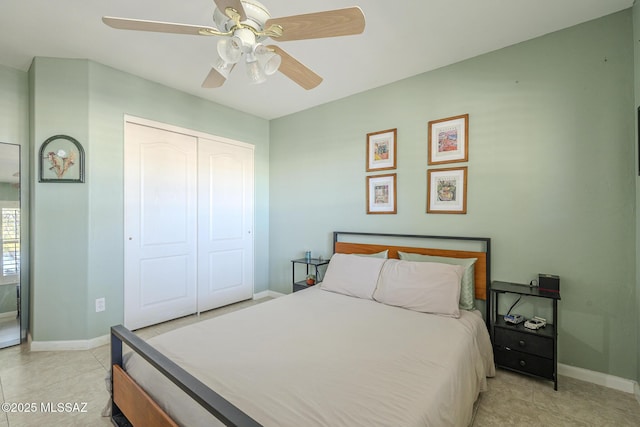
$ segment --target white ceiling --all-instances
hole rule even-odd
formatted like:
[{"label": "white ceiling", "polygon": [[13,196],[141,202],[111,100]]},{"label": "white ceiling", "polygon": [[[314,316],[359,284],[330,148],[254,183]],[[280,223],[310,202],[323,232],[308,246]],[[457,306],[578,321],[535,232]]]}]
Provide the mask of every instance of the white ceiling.
[{"label": "white ceiling", "polygon": [[394,0],[318,0],[314,1],[262,0],[274,18],[360,5],[366,17],[366,28],[363,35],[279,43],[281,47],[324,78],[323,84],[307,92],[278,72],[262,85],[250,85],[244,71],[236,69],[221,89],[202,89],[201,85],[216,57],[216,38],[116,30],[100,22],[103,15],[213,26],[211,17],[215,6],[211,0],[0,0],[0,64],[26,71],[34,56],[70,58],[86,58],[221,104],[267,119],[273,119],[383,85],[631,7],[634,0]]}]

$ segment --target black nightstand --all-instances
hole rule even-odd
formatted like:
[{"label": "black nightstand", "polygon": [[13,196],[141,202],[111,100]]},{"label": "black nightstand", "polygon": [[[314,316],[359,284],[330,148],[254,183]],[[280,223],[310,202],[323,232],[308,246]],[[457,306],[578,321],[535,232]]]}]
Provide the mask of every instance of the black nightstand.
[{"label": "black nightstand", "polygon": [[319,267],[327,265],[329,262],[329,260],[322,260],[315,258],[308,259],[304,258],[299,259],[291,260],[292,264],[292,271],[293,293],[307,288],[313,285],[306,285],[306,277],[305,275],[305,280],[300,281],[296,281],[296,264],[306,264],[306,275],[311,274],[309,273],[310,267],[314,267],[315,271],[316,283],[321,282],[321,277]]},{"label": "black nightstand", "polygon": [[[537,287],[531,287],[527,285],[496,281],[491,283],[491,303],[493,309],[491,315],[491,326],[496,366],[554,381],[554,390],[557,390],[557,328],[558,324],[557,303],[561,298],[559,292],[554,292],[541,290]],[[551,300],[553,305],[553,319],[547,319],[546,327],[535,330],[524,328],[524,322],[516,325],[505,322],[502,315],[498,315],[498,304],[499,294],[508,293]]]}]

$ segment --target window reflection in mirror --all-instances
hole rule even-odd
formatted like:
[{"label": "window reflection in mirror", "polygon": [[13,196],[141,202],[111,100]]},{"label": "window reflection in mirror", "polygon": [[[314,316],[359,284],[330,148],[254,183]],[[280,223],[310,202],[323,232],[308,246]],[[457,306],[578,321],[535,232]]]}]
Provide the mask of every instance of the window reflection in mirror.
[{"label": "window reflection in mirror", "polygon": [[2,256],[0,260],[0,348],[20,344],[20,238],[21,220],[20,197],[20,147],[14,144],[0,143],[0,247]]}]

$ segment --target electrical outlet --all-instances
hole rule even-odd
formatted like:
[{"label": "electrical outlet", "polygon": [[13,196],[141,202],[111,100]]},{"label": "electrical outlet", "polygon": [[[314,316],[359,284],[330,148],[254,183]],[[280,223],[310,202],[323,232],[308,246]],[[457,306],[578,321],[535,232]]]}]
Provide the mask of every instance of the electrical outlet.
[{"label": "electrical outlet", "polygon": [[95,300],[95,308],[96,312],[102,312],[106,310],[105,298],[103,297],[104,298],[99,298]]}]

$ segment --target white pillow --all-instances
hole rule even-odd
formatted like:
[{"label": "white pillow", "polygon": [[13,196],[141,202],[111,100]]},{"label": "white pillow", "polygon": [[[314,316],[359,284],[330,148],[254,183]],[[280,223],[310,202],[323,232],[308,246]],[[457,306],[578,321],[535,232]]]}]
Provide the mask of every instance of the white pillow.
[{"label": "white pillow", "polygon": [[352,254],[344,254],[336,253],[331,258],[322,282],[319,285],[321,289],[365,299],[372,299],[382,267],[386,260],[374,257],[364,257]]},{"label": "white pillow", "polygon": [[388,259],[382,269],[377,288],[373,296],[374,300],[390,305],[402,307],[416,311],[443,315],[458,318],[460,317],[459,306],[460,284],[465,270],[463,266],[426,262],[416,262]]}]

